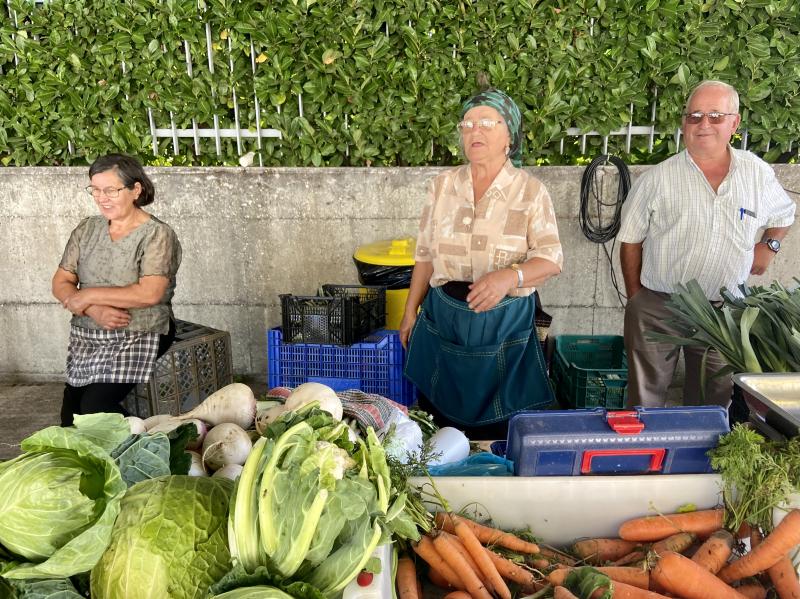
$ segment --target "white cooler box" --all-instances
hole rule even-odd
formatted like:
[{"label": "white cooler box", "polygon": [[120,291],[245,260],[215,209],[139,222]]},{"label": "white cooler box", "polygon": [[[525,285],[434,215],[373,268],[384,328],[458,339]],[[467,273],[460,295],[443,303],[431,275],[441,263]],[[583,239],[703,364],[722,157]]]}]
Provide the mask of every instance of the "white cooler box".
[{"label": "white cooler box", "polygon": [[[554,477],[438,477],[434,479],[437,489],[448,502],[451,510],[458,511],[465,509],[466,514],[479,519],[492,519],[497,526],[508,529],[528,528],[544,543],[556,547],[567,546],[577,539],[589,537],[616,537],[620,524],[631,518],[660,513],[672,513],[690,503],[698,509],[708,509],[722,505],[721,478],[716,474],[673,474],[665,475]],[[345,591],[345,599],[393,599],[385,576],[380,576],[367,588],[359,588],[352,582]],[[384,562],[384,572],[391,572],[390,560],[384,547],[375,552]],[[414,478],[411,483],[423,488],[431,482],[425,478]],[[439,510],[435,505],[429,505],[430,510]]]}]

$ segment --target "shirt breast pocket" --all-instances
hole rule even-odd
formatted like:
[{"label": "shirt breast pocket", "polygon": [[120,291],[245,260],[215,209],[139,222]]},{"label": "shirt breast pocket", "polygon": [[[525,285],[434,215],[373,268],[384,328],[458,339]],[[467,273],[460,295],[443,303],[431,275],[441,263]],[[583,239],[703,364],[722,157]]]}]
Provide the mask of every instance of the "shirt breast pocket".
[{"label": "shirt breast pocket", "polygon": [[738,249],[743,252],[748,252],[753,249],[758,237],[758,232],[762,224],[754,211],[746,208],[739,208],[735,211],[733,226],[733,242]]}]

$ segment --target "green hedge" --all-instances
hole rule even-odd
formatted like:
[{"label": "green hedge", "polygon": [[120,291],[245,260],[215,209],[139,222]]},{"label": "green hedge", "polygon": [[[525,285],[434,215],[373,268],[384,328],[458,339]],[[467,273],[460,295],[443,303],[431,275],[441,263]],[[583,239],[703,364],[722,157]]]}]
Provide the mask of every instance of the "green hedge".
[{"label": "green hedge", "polygon": [[[653,88],[658,90],[657,128],[665,133],[651,155],[644,139],[635,140],[636,150],[626,158],[632,162],[657,161],[674,149],[673,135],[687,91],[702,78],[719,78],[734,84],[740,92],[750,148],[763,151],[770,140],[769,160],[788,157],[790,141],[800,139],[800,2],[792,0],[319,0],[61,0],[37,6],[30,0],[10,0],[8,16],[0,9],[0,164],[9,165],[83,164],[98,154],[116,150],[136,154],[155,164],[237,164],[236,140],[223,140],[223,156],[216,157],[213,140],[203,139],[201,156],[193,156],[191,140],[181,140],[181,156],[172,157],[172,140],[160,138],[158,156],[153,154],[147,108],[153,109],[158,127],[168,127],[171,110],[178,127],[212,127],[215,111],[226,127],[233,127],[233,93],[236,89],[242,127],[255,127],[254,90],[261,105],[261,127],[281,130],[283,141],[265,140],[261,157],[265,165],[444,165],[459,162],[455,126],[461,101],[475,90],[475,73],[487,72],[493,84],[508,91],[522,106],[527,130],[527,161],[533,165],[581,162],[579,142],[570,137],[561,156],[559,142],[566,127],[607,132],[625,125],[634,105],[633,125],[649,125]],[[205,22],[212,24],[215,75],[208,73]],[[193,78],[185,71],[184,40],[188,41],[193,57]],[[251,74],[250,39],[259,57],[255,77]],[[589,138],[588,156],[598,155],[601,138]],[[613,137],[608,150],[621,154],[625,140]],[[246,140],[244,151],[255,150],[255,140]],[[300,117],[297,97],[302,93],[304,116]]]}]

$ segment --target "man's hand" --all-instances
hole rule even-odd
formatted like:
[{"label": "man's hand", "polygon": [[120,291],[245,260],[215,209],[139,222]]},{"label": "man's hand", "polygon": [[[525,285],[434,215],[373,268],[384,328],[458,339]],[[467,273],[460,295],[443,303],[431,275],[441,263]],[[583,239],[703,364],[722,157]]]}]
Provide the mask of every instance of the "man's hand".
[{"label": "man's hand", "polygon": [[81,316],[85,314],[85,310],[92,304],[87,300],[87,295],[85,290],[79,290],[62,301],[62,304],[65,309],[76,315]]},{"label": "man's hand", "polygon": [[497,305],[508,293],[511,289],[515,288],[518,280],[517,273],[511,269],[503,269],[497,271],[489,272],[470,285],[470,291],[466,298],[470,307],[477,313],[489,310]]},{"label": "man's hand", "polygon": [[399,337],[403,348],[407,349],[409,339],[417,317],[417,310],[406,310],[399,326]]},{"label": "man's hand", "polygon": [[125,310],[108,306],[92,305],[85,310],[85,314],[90,317],[105,330],[114,330],[119,328],[123,328],[129,325],[131,318],[129,313]]},{"label": "man's hand", "polygon": [[775,255],[775,253],[764,243],[757,243],[754,248],[754,258],[750,273],[754,275],[761,275],[765,272]]}]

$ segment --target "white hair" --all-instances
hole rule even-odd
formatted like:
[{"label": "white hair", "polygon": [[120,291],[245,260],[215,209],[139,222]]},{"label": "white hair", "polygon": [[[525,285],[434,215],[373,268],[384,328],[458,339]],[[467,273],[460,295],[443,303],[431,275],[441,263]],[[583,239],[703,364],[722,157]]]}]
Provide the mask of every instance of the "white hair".
[{"label": "white hair", "polygon": [[737,90],[732,86],[724,82],[717,80],[704,80],[697,85],[692,91],[689,96],[686,103],[685,110],[687,110],[694,96],[701,90],[710,87],[716,87],[724,89],[728,93],[730,106],[733,112],[738,114],[739,110],[739,96]]}]

